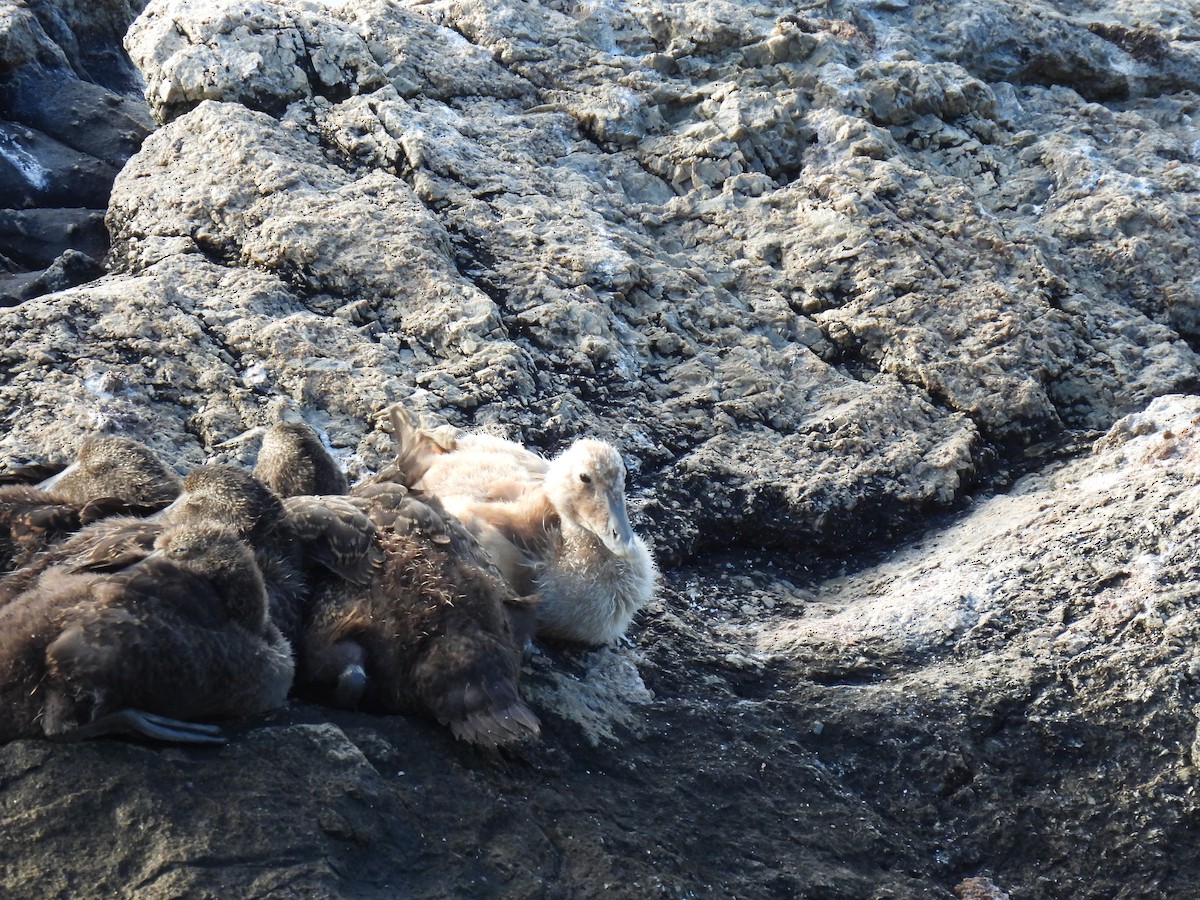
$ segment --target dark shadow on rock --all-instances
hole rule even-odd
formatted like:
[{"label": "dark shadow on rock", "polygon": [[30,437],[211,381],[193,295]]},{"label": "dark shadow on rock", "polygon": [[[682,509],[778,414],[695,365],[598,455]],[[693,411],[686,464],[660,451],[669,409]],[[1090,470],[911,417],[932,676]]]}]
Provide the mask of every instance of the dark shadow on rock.
[{"label": "dark shadow on rock", "polygon": [[109,245],[102,221],[115,175],[154,127],[142,97],[140,79],[121,46],[121,38],[142,5],[116,2],[81,5],[34,2],[15,10],[7,28],[0,86],[0,269],[0,306],[11,306],[26,299],[79,284],[103,274],[102,261]]}]

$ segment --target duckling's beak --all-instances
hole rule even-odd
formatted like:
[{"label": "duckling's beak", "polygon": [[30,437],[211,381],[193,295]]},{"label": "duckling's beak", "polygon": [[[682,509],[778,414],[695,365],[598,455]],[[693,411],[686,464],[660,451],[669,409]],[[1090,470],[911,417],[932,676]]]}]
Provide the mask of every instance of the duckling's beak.
[{"label": "duckling's beak", "polygon": [[268,429],[266,425],[259,425],[251,428],[233,437],[215,445],[215,449],[227,449],[236,446],[266,433]]},{"label": "duckling's beak", "polygon": [[182,507],[186,500],[186,493],[181,493],[176,499],[167,506],[145,518],[158,521],[166,520],[170,520],[173,514]]},{"label": "duckling's beak", "polygon": [[37,484],[36,487],[42,491],[51,492],[56,485],[67,476],[79,470],[82,465],[77,459],[61,471],[54,475]]},{"label": "duckling's beak", "polygon": [[627,512],[625,499],[623,491],[617,490],[609,493],[607,498],[608,514],[604,529],[599,536],[607,548],[616,555],[624,557],[630,554],[634,547],[634,536]]}]

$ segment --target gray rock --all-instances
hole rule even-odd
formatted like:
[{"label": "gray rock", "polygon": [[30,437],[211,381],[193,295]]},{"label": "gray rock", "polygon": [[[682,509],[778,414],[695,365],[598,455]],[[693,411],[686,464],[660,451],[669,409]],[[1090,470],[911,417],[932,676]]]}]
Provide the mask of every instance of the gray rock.
[{"label": "gray rock", "polygon": [[[421,721],[335,714],[298,703],[216,753],[11,744],[0,752],[5,785],[17,785],[4,827],[31,829],[37,840],[0,851],[0,886],[19,894],[55,859],[54,893],[81,883],[154,895],[290,892],[370,895],[1107,896],[1129,889],[1184,896],[1199,874],[1175,849],[1190,840],[1196,760],[1196,496],[1200,290],[1196,13],[1188,2],[1001,0],[893,2],[536,4],[504,0],[208,3],[154,0],[125,36],[159,126],[116,177],[108,210],[112,273],[0,313],[0,456],[36,460],[100,427],[143,437],[183,469],[205,460],[252,462],[254,447],[223,442],[286,411],[318,426],[354,477],[377,469],[393,448],[370,414],[402,399],[434,425],[493,429],[551,454],[585,432],[616,442],[629,462],[634,518],[665,562],[665,587],[621,646],[593,653],[540,647],[527,664],[528,692],[545,724],[542,743],[501,759],[483,759]],[[123,801],[141,811],[117,850],[86,851],[88,821],[119,821]],[[168,775],[178,768],[214,799],[194,818]],[[49,810],[38,791],[82,772],[88,787]],[[31,45],[68,60],[72,40],[61,36]],[[82,34],[81,8],[63,7],[64,29]]]},{"label": "gray rock", "polygon": [[[119,47],[119,39],[138,13],[140,4],[116,0],[89,3],[5,0],[0,5],[0,58],[5,73],[0,85],[0,253],[11,276],[0,289],[0,307],[79,283],[101,274],[94,264],[107,250],[107,237],[95,222],[106,207],[113,178],[151,128],[152,121],[138,95],[141,78]],[[84,271],[73,254],[92,256],[94,265]],[[74,210],[77,222],[64,227],[65,210]]]},{"label": "gray rock", "polygon": [[94,257],[104,257],[109,244],[102,211],[74,207],[57,209],[8,211],[0,225],[0,242],[4,245],[6,254],[32,267],[48,266],[61,255],[60,245],[63,235],[68,235],[77,249]]},{"label": "gray rock", "polygon": [[0,306],[14,305],[32,297],[66,289],[97,278],[105,272],[104,267],[92,257],[78,250],[67,249],[44,270],[39,272],[0,276]]}]

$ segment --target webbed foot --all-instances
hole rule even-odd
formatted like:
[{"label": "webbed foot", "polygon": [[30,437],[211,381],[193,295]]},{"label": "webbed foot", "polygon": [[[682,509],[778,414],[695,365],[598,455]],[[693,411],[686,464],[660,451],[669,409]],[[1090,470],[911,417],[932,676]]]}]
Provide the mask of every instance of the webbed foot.
[{"label": "webbed foot", "polygon": [[49,735],[53,740],[71,742],[106,736],[124,736],[141,737],[168,743],[184,743],[210,745],[222,745],[228,741],[219,727],[211,724],[174,719],[135,709],[127,708],[103,716],[89,723],[73,729]]}]

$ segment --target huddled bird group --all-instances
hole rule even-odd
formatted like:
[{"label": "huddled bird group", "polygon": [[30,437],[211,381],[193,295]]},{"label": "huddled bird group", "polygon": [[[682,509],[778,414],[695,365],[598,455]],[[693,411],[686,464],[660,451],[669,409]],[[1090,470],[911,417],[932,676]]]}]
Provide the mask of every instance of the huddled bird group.
[{"label": "huddled bird group", "polygon": [[617,640],[656,590],[657,574],[651,553],[630,526],[625,504],[625,465],[612,445],[584,438],[550,461],[511,441],[484,434],[422,429],[402,406],[386,410],[398,448],[394,462],[352,488],[310,425],[284,422],[265,429],[254,471],[231,465],[201,465],[182,478],[143,443],[113,435],[88,437],[79,447],[76,461],[56,474],[42,464],[0,469],[0,741],[40,736],[70,741],[117,733],[183,743],[221,743],[226,739],[213,720],[251,716],[282,706],[293,693],[338,707],[429,716],[471,744],[501,746],[538,737],[540,721],[519,694],[522,655],[531,637],[599,645]]}]

